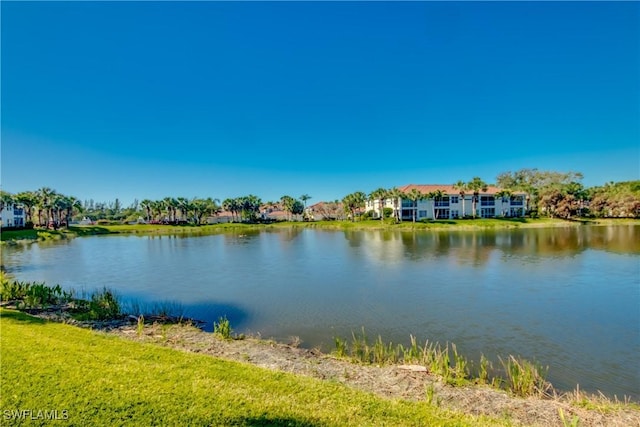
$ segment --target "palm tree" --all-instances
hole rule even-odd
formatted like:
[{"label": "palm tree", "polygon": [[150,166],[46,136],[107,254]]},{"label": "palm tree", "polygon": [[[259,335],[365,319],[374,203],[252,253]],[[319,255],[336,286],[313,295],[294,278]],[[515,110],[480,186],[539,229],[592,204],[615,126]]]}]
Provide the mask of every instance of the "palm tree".
[{"label": "palm tree", "polygon": [[176,206],[180,211],[180,220],[183,221],[188,221],[188,213],[192,208],[190,201],[187,198],[183,197],[178,197],[174,200],[176,201]]},{"label": "palm tree", "polygon": [[146,221],[150,223],[151,219],[153,203],[150,199],[145,199],[140,202],[140,206],[145,210],[146,216]]},{"label": "palm tree", "polygon": [[466,214],[465,211],[465,194],[468,189],[467,183],[461,180],[460,180],[454,184],[453,185],[454,189],[458,190],[462,203],[462,216],[460,217],[464,218]]},{"label": "palm tree", "polygon": [[292,196],[285,195],[280,198],[280,201],[284,210],[289,213],[289,221],[291,221],[291,217],[295,200]]},{"label": "palm tree", "polygon": [[[82,205],[80,201],[76,198],[72,196],[59,195],[55,201],[55,208],[57,217],[56,220],[56,224],[60,225],[64,225],[68,228],[71,219],[74,211],[78,211],[78,212],[82,210]],[[62,216],[64,212],[64,221]]]},{"label": "palm tree", "polygon": [[[54,221],[54,227],[58,227],[62,226],[63,222],[62,217],[63,212],[66,213],[71,209],[71,205],[72,203],[69,197],[61,194],[57,194],[54,199],[53,203]],[[66,222],[68,228],[68,218]]]},{"label": "palm tree", "polygon": [[168,222],[173,223],[177,222],[176,221],[176,213],[178,206],[178,201],[175,199],[171,197],[165,197],[162,201],[162,202],[167,213],[167,218]]},{"label": "palm tree", "polygon": [[0,191],[0,213],[6,208],[13,205],[14,203],[14,197],[9,193],[4,191]]},{"label": "palm tree", "polygon": [[32,222],[32,208],[36,205],[37,201],[37,197],[35,192],[29,191],[18,193],[14,196],[14,201],[18,203],[24,207],[26,215],[25,219],[26,223]]},{"label": "palm tree", "polygon": [[381,221],[385,220],[384,219],[384,204],[385,200],[389,197],[389,190],[383,188],[379,188],[370,193],[369,198],[372,201],[378,200],[379,204],[379,213]]},{"label": "palm tree", "polygon": [[222,201],[222,207],[225,211],[231,212],[232,217],[232,221],[234,221],[235,207],[235,200],[231,198],[228,198]]},{"label": "palm tree", "polygon": [[216,203],[220,200],[211,198],[203,199],[196,199],[191,200],[191,204],[194,214],[194,220],[197,225],[201,225],[203,218],[204,218],[210,215],[217,215],[220,211],[220,206]]},{"label": "palm tree", "polygon": [[313,198],[307,194],[304,194],[300,196],[300,200],[303,202],[304,206],[304,217],[306,220],[307,212],[307,206],[306,202],[310,199]]},{"label": "palm tree", "polygon": [[488,186],[482,179],[478,177],[474,177],[467,185],[468,190],[473,191],[473,197],[472,201],[473,205],[473,217],[476,218],[477,214],[477,204],[479,197],[479,193],[487,191]]},{"label": "palm tree", "polygon": [[360,208],[364,207],[366,199],[367,199],[366,194],[360,191],[357,191],[346,196],[342,200],[343,206],[345,210],[351,214],[352,222],[355,222],[356,212]]},{"label": "palm tree", "polygon": [[153,201],[151,205],[152,216],[152,220],[155,220],[160,221],[162,217],[162,212],[164,208],[164,202],[160,200],[156,200],[158,201]]},{"label": "palm tree", "polygon": [[47,215],[47,222],[49,222],[51,218],[50,213],[52,206],[53,200],[53,196],[57,193],[52,189],[47,187],[43,187],[36,192],[38,200],[37,204],[38,210],[39,225],[44,226],[42,219],[42,212],[44,211]]},{"label": "palm tree", "polygon": [[416,188],[412,188],[410,192],[406,194],[406,197],[413,202],[413,210],[412,212],[413,216],[413,220],[414,224],[416,222],[417,206],[417,202],[425,197],[423,193],[417,189]]},{"label": "palm tree", "polygon": [[440,189],[438,189],[428,193],[427,197],[431,199],[432,199],[433,202],[432,207],[433,219],[436,220],[438,219],[436,213],[436,201],[438,200],[442,200],[447,194]]},{"label": "palm tree", "polygon": [[394,218],[396,223],[400,222],[399,207],[399,203],[402,198],[403,198],[404,194],[404,193],[395,187],[394,187],[388,191],[388,197],[392,199],[394,208]]},{"label": "palm tree", "polygon": [[505,213],[504,204],[511,198],[513,194],[511,190],[507,189],[503,189],[498,192],[495,195],[496,198],[500,198],[502,205],[501,214],[504,218],[506,216]]},{"label": "palm tree", "polygon": [[254,195],[250,194],[239,199],[242,212],[243,219],[246,219],[250,221],[254,221],[256,217],[262,203],[260,198]]}]

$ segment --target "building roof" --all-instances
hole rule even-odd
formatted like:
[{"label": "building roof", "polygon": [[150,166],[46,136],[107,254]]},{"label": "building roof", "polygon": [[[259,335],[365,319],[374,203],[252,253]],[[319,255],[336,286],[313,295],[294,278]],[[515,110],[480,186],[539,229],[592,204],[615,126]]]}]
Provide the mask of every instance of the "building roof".
[{"label": "building roof", "polygon": [[[430,184],[426,185],[418,184],[409,184],[398,188],[401,192],[408,193],[415,189],[425,194],[440,190],[444,193],[449,194],[458,194],[461,192],[452,185],[442,184]],[[502,190],[501,188],[494,186],[487,186],[487,191],[481,191],[480,194],[485,194],[494,195]],[[516,191],[512,191],[513,194],[525,194],[524,192]],[[467,190],[464,194],[471,194],[471,191]]]},{"label": "building roof", "polygon": [[311,210],[311,211],[320,209],[324,209],[327,205],[335,205],[337,209],[342,209],[343,204],[341,203],[343,202],[329,202],[321,201],[307,207],[307,210]]}]

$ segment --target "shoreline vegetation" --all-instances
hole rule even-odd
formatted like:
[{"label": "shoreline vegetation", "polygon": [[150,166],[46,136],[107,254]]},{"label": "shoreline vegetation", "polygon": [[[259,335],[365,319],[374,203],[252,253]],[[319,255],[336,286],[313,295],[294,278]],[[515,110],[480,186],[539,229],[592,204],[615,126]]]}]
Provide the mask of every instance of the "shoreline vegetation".
[{"label": "shoreline vegetation", "polygon": [[266,223],[250,223],[238,222],[204,225],[122,224],[72,226],[55,230],[40,228],[1,231],[1,243],[29,243],[41,241],[58,240],[85,236],[102,235],[204,235],[228,232],[298,228],[334,230],[359,230],[410,231],[444,231],[535,228],[567,227],[589,225],[601,226],[614,225],[640,225],[640,219],[589,219],[585,218],[572,220],[553,218],[497,218],[493,219],[472,219],[425,221],[421,222],[403,222],[397,223],[390,218],[383,223],[379,220],[347,221],[289,221]]},{"label": "shoreline vegetation", "polygon": [[[331,399],[340,399],[345,390],[361,390],[377,396],[373,407],[382,408],[391,403],[397,412],[402,405],[401,424],[394,417],[366,419],[378,413],[346,414],[347,418],[324,419],[328,414],[312,412],[314,421],[304,418],[287,419],[286,425],[307,425],[386,424],[418,425],[422,416],[439,424],[487,425],[640,425],[640,406],[626,398],[622,401],[584,393],[578,388],[570,393],[559,393],[544,379],[545,371],[541,365],[512,356],[502,359],[502,367],[494,369],[484,356],[477,364],[458,353],[454,344],[426,343],[422,346],[413,336],[408,347],[384,343],[381,337],[371,341],[364,331],[352,334],[352,340],[335,337],[335,350],[330,354],[298,348],[295,341],[285,344],[257,338],[233,335],[232,326],[226,318],[219,318],[212,333],[204,332],[197,322],[168,312],[167,306],[157,306],[144,313],[139,308],[135,315],[125,314],[117,295],[107,289],[79,297],[73,292],[39,283],[18,282],[3,274],[0,287],[3,355],[2,407],[22,406],[13,401],[17,394],[28,394],[30,382],[22,381],[8,392],[8,376],[25,375],[42,376],[36,365],[24,364],[20,374],[9,368],[17,350],[10,344],[6,333],[19,335],[19,347],[30,352],[29,341],[44,339],[37,325],[64,324],[50,327],[48,339],[59,340],[58,345],[77,348],[68,351],[89,352],[98,351],[95,346],[81,347],[84,340],[101,341],[99,352],[109,352],[110,347],[127,347],[132,359],[147,351],[161,351],[160,347],[213,356],[214,364],[226,359],[244,363],[232,369],[243,371],[243,375],[267,375],[254,366],[269,368],[274,371],[298,374],[287,379],[298,388],[310,377],[323,380],[323,384],[333,387],[338,383],[349,387],[331,392]],[[280,413],[271,411],[266,402],[261,410],[265,420],[279,419]],[[282,377],[276,375],[276,380],[266,380],[259,387],[280,389],[270,381],[280,381]],[[74,325],[92,329],[93,335],[73,331]],[[226,377],[232,394],[237,386],[234,378]],[[110,388],[123,387],[114,377]],[[83,338],[77,343],[71,343],[77,333]],[[111,372],[112,367],[102,366],[96,369]],[[148,367],[137,367],[134,377]],[[137,343],[125,343],[112,337],[117,337]],[[40,394],[54,393],[56,390],[42,390]],[[139,348],[140,343],[153,346]],[[312,406],[313,401],[299,403]],[[196,360],[185,363],[186,368]],[[66,400],[71,407],[77,404]]]}]

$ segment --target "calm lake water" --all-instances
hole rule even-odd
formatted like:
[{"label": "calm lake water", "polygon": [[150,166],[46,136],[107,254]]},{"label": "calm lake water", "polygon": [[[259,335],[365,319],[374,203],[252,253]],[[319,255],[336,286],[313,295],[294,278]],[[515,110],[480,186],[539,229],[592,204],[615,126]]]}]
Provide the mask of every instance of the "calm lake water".
[{"label": "calm lake water", "polygon": [[640,399],[640,225],[485,231],[435,232],[341,231],[294,229],[220,234],[195,237],[99,236],[26,246],[3,246],[2,262],[7,270],[21,280],[41,281],[90,292],[105,286],[116,290],[123,299],[145,306],[164,301],[180,304],[183,314],[210,322],[226,314],[236,332],[247,332],[286,341],[292,336],[300,337],[304,346],[333,350],[333,336],[349,337],[363,327],[371,338],[380,334],[386,342],[408,343],[410,333],[423,340],[456,343],[460,353],[477,360],[482,352],[492,360],[512,354],[536,360],[549,367],[549,380],[559,389],[573,389],[579,382],[581,389]]}]

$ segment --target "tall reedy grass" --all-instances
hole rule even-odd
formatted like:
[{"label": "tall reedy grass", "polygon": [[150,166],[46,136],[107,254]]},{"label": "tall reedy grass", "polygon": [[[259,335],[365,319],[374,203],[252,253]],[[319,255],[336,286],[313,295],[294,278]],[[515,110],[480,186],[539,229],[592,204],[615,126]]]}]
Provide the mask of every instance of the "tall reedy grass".
[{"label": "tall reedy grass", "polygon": [[549,396],[553,390],[552,385],[545,380],[546,371],[539,364],[511,356],[503,363],[506,378],[501,377],[499,371],[495,371],[490,361],[482,354],[477,365],[458,352],[457,346],[452,343],[441,344],[427,340],[424,345],[419,345],[415,336],[410,335],[410,344],[407,348],[401,344],[395,345],[391,343],[385,344],[380,336],[371,344],[367,338],[364,327],[359,335],[352,331],[351,341],[338,337],[334,337],[335,349],[334,355],[340,358],[345,358],[357,363],[382,365],[399,364],[416,364],[426,367],[428,372],[439,377],[447,384],[455,386],[463,386],[469,384],[490,384],[497,388],[503,388],[518,396]]},{"label": "tall reedy grass", "polygon": [[523,397],[530,396],[549,396],[553,389],[550,383],[546,381],[546,375],[549,367],[543,368],[539,363],[530,361],[510,355],[506,361],[500,358],[500,360],[505,370],[508,389],[516,395]]},{"label": "tall reedy grass", "polygon": [[219,317],[218,321],[213,323],[213,333],[218,336],[224,339],[228,340],[232,338],[232,331],[230,323],[226,316],[222,316],[224,317]]}]

